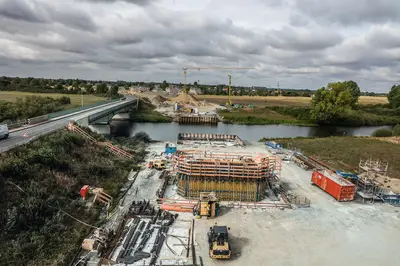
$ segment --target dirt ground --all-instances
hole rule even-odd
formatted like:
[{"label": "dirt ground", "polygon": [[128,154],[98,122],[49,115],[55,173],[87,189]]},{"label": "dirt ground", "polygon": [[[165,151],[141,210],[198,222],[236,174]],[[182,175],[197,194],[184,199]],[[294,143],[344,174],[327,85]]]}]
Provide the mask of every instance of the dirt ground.
[{"label": "dirt ground", "polygon": [[[312,266],[333,265],[351,266],[356,265],[371,266],[375,265],[394,264],[400,260],[400,254],[395,250],[400,236],[400,209],[386,204],[363,204],[355,202],[347,203],[340,203],[318,188],[310,184],[311,172],[302,169],[292,163],[284,163],[281,178],[289,187],[292,192],[300,196],[305,196],[311,200],[311,208],[289,210],[271,209],[262,210],[252,209],[226,209],[220,217],[208,220],[204,219],[196,220],[195,233],[196,231],[197,254],[203,258],[205,265],[283,265],[287,266],[296,265]],[[210,259],[208,255],[208,247],[206,233],[209,227],[216,224],[229,226],[233,253],[233,258],[228,261],[219,261]]]}]

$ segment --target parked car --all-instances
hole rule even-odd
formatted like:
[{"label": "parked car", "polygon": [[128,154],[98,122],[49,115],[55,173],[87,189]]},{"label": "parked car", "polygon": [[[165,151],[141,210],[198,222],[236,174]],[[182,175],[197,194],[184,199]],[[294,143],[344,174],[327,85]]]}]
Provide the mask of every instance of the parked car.
[{"label": "parked car", "polygon": [[0,139],[4,139],[8,138],[9,134],[8,126],[5,123],[4,125],[0,125]]}]

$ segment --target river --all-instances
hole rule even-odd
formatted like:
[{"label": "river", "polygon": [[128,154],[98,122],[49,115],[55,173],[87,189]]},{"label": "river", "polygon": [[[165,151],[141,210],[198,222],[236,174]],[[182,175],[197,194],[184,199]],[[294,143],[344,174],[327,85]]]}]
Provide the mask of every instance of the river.
[{"label": "river", "polygon": [[142,131],[147,133],[153,140],[168,141],[175,141],[179,132],[185,133],[189,132],[198,133],[234,134],[245,140],[252,141],[257,141],[264,137],[276,138],[281,137],[285,138],[290,137],[317,137],[340,136],[370,136],[377,128],[390,128],[390,126],[362,127],[332,127],[328,126],[312,127],[307,127],[288,125],[240,125],[219,123],[218,126],[194,125],[180,125],[176,123],[135,123],[124,121],[112,121],[113,134],[120,136],[132,136],[136,133]]}]

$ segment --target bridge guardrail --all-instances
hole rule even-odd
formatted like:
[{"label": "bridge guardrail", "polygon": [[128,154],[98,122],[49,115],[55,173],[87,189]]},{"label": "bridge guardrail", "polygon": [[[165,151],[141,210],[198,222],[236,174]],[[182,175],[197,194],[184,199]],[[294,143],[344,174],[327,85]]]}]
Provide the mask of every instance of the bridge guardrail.
[{"label": "bridge guardrail", "polygon": [[50,119],[66,115],[91,108],[99,106],[105,104],[119,101],[120,100],[124,98],[116,98],[118,99],[107,100],[92,104],[83,106],[84,107],[78,107],[70,109],[60,111],[53,113],[48,114],[48,118]]}]

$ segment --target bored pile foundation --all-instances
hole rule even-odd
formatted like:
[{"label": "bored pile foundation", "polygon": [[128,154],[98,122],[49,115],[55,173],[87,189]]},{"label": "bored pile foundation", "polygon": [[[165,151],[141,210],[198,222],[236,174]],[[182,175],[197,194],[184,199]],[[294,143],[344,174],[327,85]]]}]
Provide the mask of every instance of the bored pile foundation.
[{"label": "bored pile foundation", "polygon": [[258,201],[264,199],[267,186],[267,179],[275,175],[279,175],[281,168],[281,161],[279,157],[263,154],[227,153],[204,151],[178,151],[174,158],[174,165],[178,178],[178,194],[184,197],[193,198],[198,198],[201,192],[215,192],[218,199],[229,201]]}]

